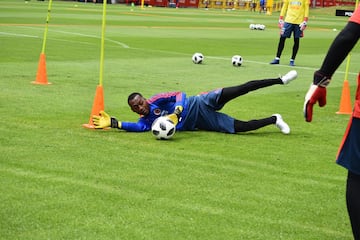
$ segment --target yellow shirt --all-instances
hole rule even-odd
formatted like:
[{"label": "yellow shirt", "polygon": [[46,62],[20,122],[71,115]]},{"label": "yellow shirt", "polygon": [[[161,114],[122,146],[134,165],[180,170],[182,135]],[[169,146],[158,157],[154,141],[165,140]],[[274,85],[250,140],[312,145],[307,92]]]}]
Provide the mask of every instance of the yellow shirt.
[{"label": "yellow shirt", "polygon": [[299,24],[303,22],[304,18],[308,18],[309,14],[309,10],[310,0],[284,0],[283,3],[282,10],[281,8],[280,16],[285,16],[285,17],[284,21],[290,23],[295,24]]}]

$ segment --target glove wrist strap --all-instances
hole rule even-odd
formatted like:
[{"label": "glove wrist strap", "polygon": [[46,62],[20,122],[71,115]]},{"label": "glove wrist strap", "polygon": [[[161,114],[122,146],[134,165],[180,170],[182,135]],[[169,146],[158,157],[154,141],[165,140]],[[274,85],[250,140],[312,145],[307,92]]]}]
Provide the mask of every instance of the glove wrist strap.
[{"label": "glove wrist strap", "polygon": [[119,127],[119,123],[117,119],[113,117],[111,117],[111,128],[121,128],[121,123]]},{"label": "glove wrist strap", "polygon": [[321,87],[327,87],[331,80],[331,76],[327,76],[321,72],[320,71],[316,71],[314,74],[314,78],[313,83],[318,86]]},{"label": "glove wrist strap", "polygon": [[180,118],[181,114],[183,109],[182,106],[178,106],[175,108],[174,115],[175,113],[177,117]]}]

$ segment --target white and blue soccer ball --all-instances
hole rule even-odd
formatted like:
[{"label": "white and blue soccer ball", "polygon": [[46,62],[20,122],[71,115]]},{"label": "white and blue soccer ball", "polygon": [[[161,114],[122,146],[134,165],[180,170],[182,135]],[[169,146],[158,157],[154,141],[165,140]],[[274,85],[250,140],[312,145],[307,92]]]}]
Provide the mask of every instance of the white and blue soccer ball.
[{"label": "white and blue soccer ball", "polygon": [[261,24],[258,24],[257,29],[260,30],[265,30],[266,26],[265,28],[265,25]]},{"label": "white and blue soccer ball", "polygon": [[195,53],[194,55],[193,53],[192,59],[193,63],[197,64],[201,64],[202,63],[204,59],[204,55],[201,53]]},{"label": "white and blue soccer ball", "polygon": [[242,65],[243,61],[243,60],[242,56],[238,55],[234,55],[231,60],[233,66],[238,67],[240,67]]},{"label": "white and blue soccer ball", "polygon": [[173,137],[176,131],[176,127],[173,121],[167,117],[165,116],[160,116],[162,117],[158,117],[153,123],[151,129],[151,131],[153,135],[156,139],[163,140],[169,139]]}]

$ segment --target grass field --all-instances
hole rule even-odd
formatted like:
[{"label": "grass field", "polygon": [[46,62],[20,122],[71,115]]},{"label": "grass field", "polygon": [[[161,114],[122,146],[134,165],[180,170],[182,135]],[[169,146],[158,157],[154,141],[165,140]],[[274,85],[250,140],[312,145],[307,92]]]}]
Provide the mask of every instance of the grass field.
[{"label": "grass field", "polygon": [[[309,23],[296,60],[299,78],[287,86],[276,86],[248,94],[229,103],[222,111],[242,120],[266,117],[279,112],[291,127],[291,135],[282,135],[277,128],[271,126],[249,133],[232,135],[200,131],[194,132],[178,132],[171,141],[157,141],[148,133],[128,133],[115,130],[96,131],[83,128],[81,124],[88,123],[99,75],[102,5],[53,1],[46,44],[47,77],[51,85],[34,85],[40,52],[42,48],[48,2],[12,0],[0,0],[0,108],[1,112],[0,131],[1,156],[0,163],[0,239],[218,239],[319,240],[352,239],[345,203],[345,187],[346,171],[333,162],[350,115],[338,115],[346,64],[341,65],[328,88],[328,105],[322,109],[316,108],[313,123],[305,123],[302,113],[303,99],[311,80],[313,71],[319,67],[331,42],[348,19],[335,16],[335,9],[311,9]],[[105,111],[123,121],[136,121],[138,116],[131,112],[126,102],[129,92],[140,91],[147,97],[159,92],[181,90],[190,95],[224,86],[231,86],[251,80],[278,76],[292,69],[287,65],[291,54],[292,40],[287,40],[280,66],[268,65],[275,55],[278,39],[277,12],[270,16],[244,11],[160,8],[132,8],[122,5],[107,5],[104,59],[104,91]],[[352,51],[348,77],[352,96],[355,91],[360,55],[358,46]],[[197,66],[190,61],[193,52],[202,52],[205,56],[205,63]],[[240,68],[231,67],[231,55],[243,55],[244,63]],[[249,23],[266,24],[266,31],[249,31]]]}]

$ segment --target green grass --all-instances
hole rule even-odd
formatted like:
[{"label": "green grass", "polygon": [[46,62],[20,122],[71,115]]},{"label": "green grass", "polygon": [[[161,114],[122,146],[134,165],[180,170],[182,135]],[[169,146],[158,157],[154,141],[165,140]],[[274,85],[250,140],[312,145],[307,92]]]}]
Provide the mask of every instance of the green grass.
[{"label": "green grass", "polygon": [[[345,25],[347,18],[335,17],[335,9],[311,9],[309,23],[296,60],[299,78],[287,86],[276,86],[248,94],[229,103],[222,111],[243,120],[265,117],[280,112],[293,131],[285,137],[273,125],[250,133],[232,135],[200,131],[196,132],[178,132],[171,141],[157,141],[148,133],[128,133],[114,130],[95,131],[82,128],[82,124],[88,123],[96,87],[99,82],[102,5],[53,1],[46,46],[48,86],[30,84],[35,80],[39,56],[42,46],[48,2],[0,0],[0,109],[2,114],[0,122],[0,142],[1,148],[0,169],[0,239],[269,239],[323,239],[352,239],[345,203],[345,187],[346,171],[333,162],[347,123],[349,115],[337,115],[345,71],[346,63],[341,65],[328,89],[328,105],[322,109],[316,108],[313,123],[305,123],[302,114],[303,99],[310,83],[313,71],[319,68],[329,46],[339,30]],[[137,117],[128,107],[126,102],[129,92],[140,91],[146,96],[165,91],[182,90],[191,95],[223,86],[231,86],[251,80],[278,76],[292,69],[287,64],[291,54],[292,40],[286,42],[281,65],[273,66],[268,64],[274,57],[278,40],[277,12],[271,16],[243,11],[156,8],[134,9],[124,5],[108,5],[105,46],[104,85],[105,111],[123,121],[136,121]],[[353,96],[360,61],[359,46],[352,51],[348,78]],[[230,63],[231,55],[240,54],[245,58],[242,68],[233,68]],[[206,57],[203,65],[194,65],[191,61],[191,54],[201,51]],[[266,31],[252,31],[248,29],[250,23],[266,24]]]}]

